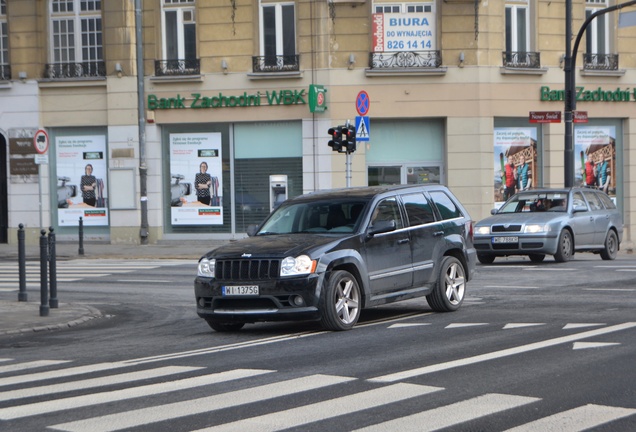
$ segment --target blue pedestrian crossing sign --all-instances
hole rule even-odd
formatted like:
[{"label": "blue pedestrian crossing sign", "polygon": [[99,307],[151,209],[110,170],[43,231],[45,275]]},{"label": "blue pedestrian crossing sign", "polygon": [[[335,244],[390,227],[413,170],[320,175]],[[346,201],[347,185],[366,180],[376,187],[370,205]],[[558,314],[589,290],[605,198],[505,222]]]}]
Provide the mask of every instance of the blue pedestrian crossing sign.
[{"label": "blue pedestrian crossing sign", "polygon": [[368,116],[356,116],[355,129],[356,127],[356,141],[370,141],[370,122]]}]

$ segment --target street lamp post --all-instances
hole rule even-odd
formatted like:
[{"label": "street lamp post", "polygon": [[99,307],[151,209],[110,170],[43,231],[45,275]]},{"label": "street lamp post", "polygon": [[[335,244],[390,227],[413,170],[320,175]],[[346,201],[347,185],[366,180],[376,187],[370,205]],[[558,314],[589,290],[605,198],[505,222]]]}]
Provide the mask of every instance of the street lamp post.
[{"label": "street lamp post", "polygon": [[577,35],[573,48],[571,49],[572,28],[571,24],[572,18],[572,0],[566,0],[566,47],[564,71],[565,75],[565,109],[564,113],[565,125],[564,171],[564,187],[572,187],[574,184],[574,160],[573,137],[573,111],[576,110],[576,101],[575,68],[577,51],[582,37],[586,29],[595,18],[606,13],[636,4],[636,0],[629,1],[599,10],[588,17],[581,27]]}]

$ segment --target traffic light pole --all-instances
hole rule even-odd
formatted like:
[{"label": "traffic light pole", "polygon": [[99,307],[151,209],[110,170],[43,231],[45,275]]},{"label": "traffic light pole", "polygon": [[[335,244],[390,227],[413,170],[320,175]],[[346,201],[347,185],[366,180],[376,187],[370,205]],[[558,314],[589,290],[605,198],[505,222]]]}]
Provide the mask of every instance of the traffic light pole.
[{"label": "traffic light pole", "polygon": [[598,16],[629,6],[636,4],[636,0],[623,3],[602,9],[594,13],[588,17],[581,27],[578,33],[572,50],[570,50],[570,44],[572,37],[572,30],[571,26],[572,16],[572,0],[566,0],[566,44],[565,65],[564,69],[565,75],[565,108],[564,112],[565,126],[564,168],[564,187],[572,187],[574,184],[574,163],[573,128],[573,113],[576,109],[576,98],[575,71],[576,57],[579,45],[584,32],[591,22]]},{"label": "traffic light pole", "polygon": [[348,189],[351,185],[351,161],[352,155],[348,150],[346,153],[346,186]]}]

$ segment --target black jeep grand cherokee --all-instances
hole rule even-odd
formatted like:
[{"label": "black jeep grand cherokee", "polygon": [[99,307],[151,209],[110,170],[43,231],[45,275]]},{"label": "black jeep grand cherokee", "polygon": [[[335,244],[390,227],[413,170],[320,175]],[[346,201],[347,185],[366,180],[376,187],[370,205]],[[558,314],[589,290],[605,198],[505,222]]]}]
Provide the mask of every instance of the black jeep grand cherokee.
[{"label": "black jeep grand cherokee", "polygon": [[476,254],[473,244],[472,222],[466,210],[446,187],[439,185],[402,186],[351,188],[311,193],[287,200],[282,204],[257,228],[252,229],[249,237],[215,249],[200,259],[195,284],[197,312],[215,331],[237,331],[247,323],[262,321],[299,320],[319,320],[327,330],[349,330],[355,325],[363,308],[425,295],[432,309],[436,311],[453,311],[459,308],[465,296],[466,283],[475,273]]}]

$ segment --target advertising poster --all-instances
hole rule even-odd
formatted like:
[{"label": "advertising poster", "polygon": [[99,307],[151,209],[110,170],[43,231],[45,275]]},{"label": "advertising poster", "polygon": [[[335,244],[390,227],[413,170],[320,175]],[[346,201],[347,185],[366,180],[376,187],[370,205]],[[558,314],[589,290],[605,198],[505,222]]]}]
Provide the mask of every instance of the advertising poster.
[{"label": "advertising poster", "polygon": [[171,221],[172,225],[223,225],[222,194],[222,142],[220,133],[170,134],[170,163],[171,177],[170,190]]},{"label": "advertising poster", "polygon": [[580,127],[574,127],[575,183],[587,187],[601,189],[614,198],[616,194],[616,155],[615,142],[616,132],[614,126],[590,126]]},{"label": "advertising poster", "polygon": [[517,192],[530,189],[537,186],[537,128],[494,128],[494,192],[496,207],[500,206]]},{"label": "advertising poster", "polygon": [[107,171],[106,160],[106,141],[105,136],[69,136],[67,137],[56,137],[55,143],[57,166],[57,194],[58,222],[60,226],[79,226],[79,217],[82,217],[84,226],[108,226],[108,215]]},{"label": "advertising poster", "polygon": [[423,12],[421,13],[390,13],[386,14],[380,13],[373,14],[372,21],[373,45],[373,52],[425,51],[436,50],[435,29],[435,15],[431,12]]}]

